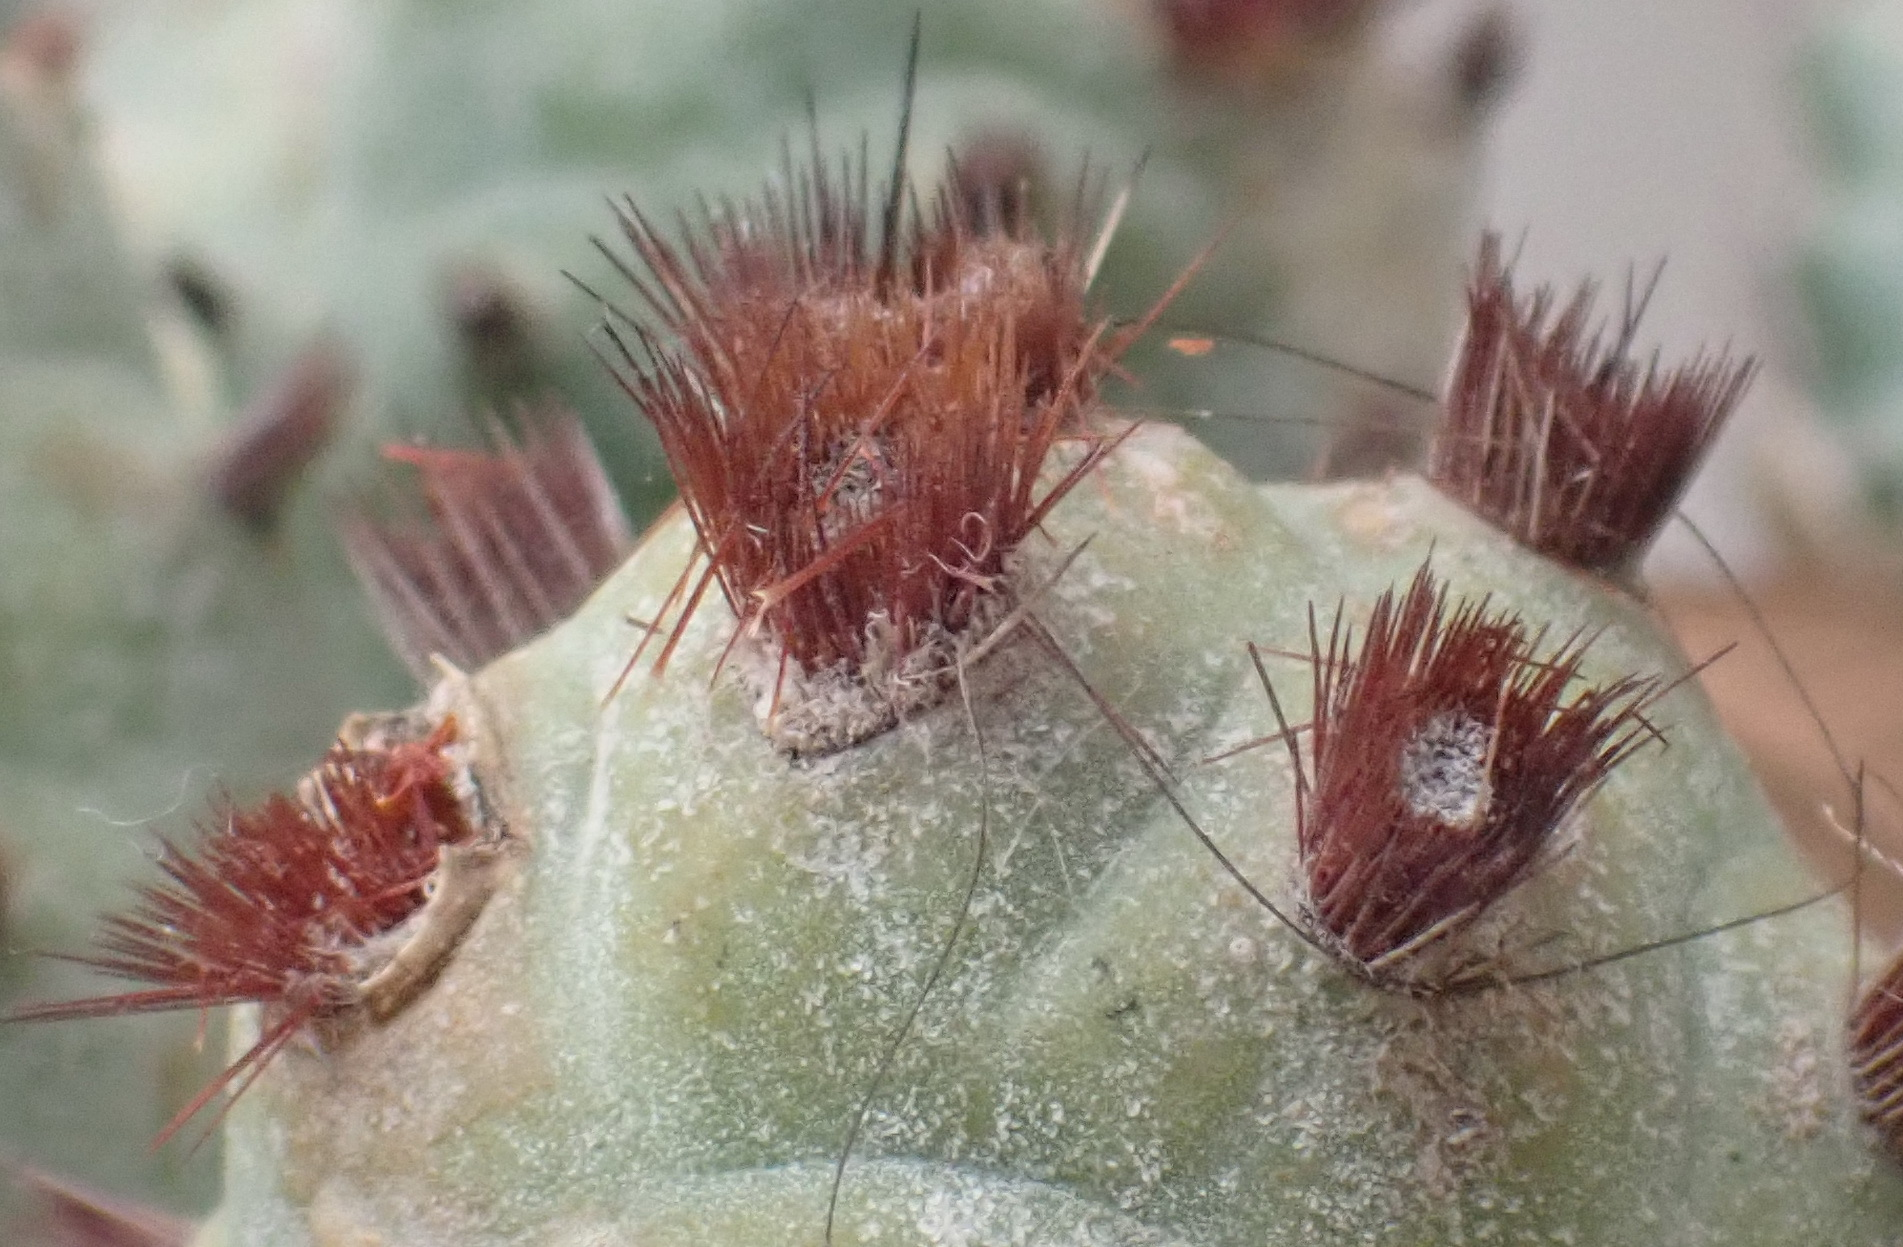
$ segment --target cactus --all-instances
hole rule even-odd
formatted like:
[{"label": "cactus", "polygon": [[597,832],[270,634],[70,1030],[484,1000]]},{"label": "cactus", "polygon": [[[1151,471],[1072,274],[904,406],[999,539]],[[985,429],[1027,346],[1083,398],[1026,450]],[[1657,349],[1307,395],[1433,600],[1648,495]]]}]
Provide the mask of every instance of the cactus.
[{"label": "cactus", "polygon": [[[233,1035],[225,1200],[200,1244],[1264,1242],[1888,1243],[1900,1221],[1895,968],[1866,990],[1846,1032],[1851,950],[1842,912],[1826,908],[1629,575],[1749,375],[1724,358],[1668,370],[1629,359],[1630,331],[1593,339],[1586,295],[1555,318],[1483,252],[1429,475],[1331,486],[1252,485],[1177,430],[1117,425],[1099,389],[1134,333],[1084,319],[1084,223],[1051,243],[947,194],[910,216],[850,165],[800,168],[760,202],[714,212],[674,239],[631,210],[622,223],[650,315],[608,311],[610,354],[670,458],[684,500],[562,625],[476,671],[444,665],[423,708],[347,722],[338,750],[297,795],[219,822],[91,960],[152,988],[46,1007],[44,1016],[250,1000]],[[405,643],[435,633],[452,600],[424,570],[482,550],[446,530],[436,555],[407,560],[419,609],[391,617]]]},{"label": "cactus", "polygon": [[[1903,1219],[1903,960],[1856,984],[1844,913],[1823,905],[1631,576],[1750,373],[1726,358],[1648,369],[1628,357],[1633,325],[1595,338],[1588,293],[1555,314],[1483,252],[1426,476],[1328,486],[1254,485],[1176,430],[1118,422],[1106,399],[1142,328],[1092,318],[1094,233],[1072,217],[1049,244],[999,182],[867,198],[864,166],[789,163],[780,186],[666,232],[630,206],[615,267],[640,286],[642,315],[608,307],[600,341],[684,493],[618,568],[623,532],[570,425],[534,423],[491,456],[411,450],[428,518],[352,521],[349,540],[403,657],[433,683],[417,710],[351,717],[318,770],[262,804],[219,802],[197,841],[162,842],[162,875],[79,962],[140,985],[93,996],[78,977],[37,982],[4,1037],[127,1034],[121,1015],[240,1004],[226,1066],[165,1128],[226,1123],[225,1194],[199,1245],[709,1243],[1796,1242],[1887,1244]],[[297,605],[256,591],[260,525],[295,552],[307,492],[279,490],[327,428],[321,349],[206,472],[153,455],[154,497],[179,497],[177,526],[134,533],[162,549],[182,531],[266,615]],[[274,678],[218,726],[237,757],[256,758],[293,731],[282,679],[317,664],[277,625],[188,639]],[[106,319],[115,347],[63,327],[49,386],[90,385],[91,366],[162,411],[136,321]],[[150,585],[152,546],[134,545],[100,592]],[[36,398],[18,409],[116,418],[123,404]],[[39,1180],[68,1213],[108,1207],[77,1187]]]}]

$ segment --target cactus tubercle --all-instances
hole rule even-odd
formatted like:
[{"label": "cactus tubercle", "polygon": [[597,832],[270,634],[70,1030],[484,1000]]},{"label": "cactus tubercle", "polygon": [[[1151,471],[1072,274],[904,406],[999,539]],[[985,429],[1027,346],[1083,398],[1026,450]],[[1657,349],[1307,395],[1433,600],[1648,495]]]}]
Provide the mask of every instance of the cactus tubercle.
[{"label": "cactus tubercle", "polygon": [[171,1121],[159,1135],[165,1141],[222,1092],[240,1095],[275,1056],[315,1024],[345,1024],[358,1012],[387,1018],[421,988],[480,909],[486,883],[477,864],[497,852],[498,836],[485,828],[474,793],[454,756],[458,730],[452,717],[415,736],[415,725],[400,718],[363,725],[365,740],[337,744],[295,795],[274,795],[254,810],[218,807],[195,847],[162,839],[158,864],[167,882],[145,886],[135,912],[108,918],[97,952],[73,959],[112,976],[147,985],[140,990],[22,1007],[8,1015],[13,1021],[56,1020],[252,1003],[266,1008],[265,1032]]},{"label": "cactus tubercle", "polygon": [[[1517,615],[1491,610],[1486,600],[1449,602],[1446,586],[1424,564],[1402,595],[1390,590],[1376,599],[1359,646],[1340,606],[1324,641],[1311,612],[1309,661],[1313,670],[1310,765],[1305,772],[1297,736],[1281,722],[1296,776],[1295,835],[1305,880],[1304,911],[1323,942],[1375,983],[1407,990],[1448,990],[1505,974],[1460,947],[1460,936],[1557,851],[1567,815],[1653,734],[1641,711],[1659,687],[1656,678],[1631,676],[1577,689],[1588,640],[1578,634],[1548,653]],[[1251,654],[1279,718],[1281,711],[1258,651]]]}]

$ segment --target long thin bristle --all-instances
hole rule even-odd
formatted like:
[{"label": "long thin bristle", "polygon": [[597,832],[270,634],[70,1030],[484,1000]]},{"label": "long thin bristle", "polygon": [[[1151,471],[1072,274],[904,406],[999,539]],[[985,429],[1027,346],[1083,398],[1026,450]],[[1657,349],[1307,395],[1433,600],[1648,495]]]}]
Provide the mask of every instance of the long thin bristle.
[{"label": "long thin bristle", "polygon": [[1325,941],[1378,978],[1404,979],[1414,955],[1467,929],[1546,859],[1565,816],[1650,734],[1640,714],[1657,681],[1633,677],[1566,694],[1579,677],[1586,646],[1578,637],[1545,656],[1518,616],[1490,610],[1486,600],[1449,602],[1446,591],[1425,565],[1398,599],[1393,589],[1379,597],[1358,646],[1340,611],[1325,637],[1311,621],[1314,704],[1309,765],[1296,794],[1298,851],[1306,885],[1306,912]]},{"label": "long thin bristle", "polygon": [[412,466],[429,522],[379,523],[359,514],[346,520],[343,534],[354,566],[377,609],[392,647],[422,682],[432,678],[432,656],[439,655],[466,669],[477,668],[564,620],[626,556],[631,540],[624,514],[580,422],[565,411],[546,409],[526,415],[520,442],[497,428],[490,451],[391,447],[386,456]]},{"label": "long thin bristle", "polygon": [[1549,288],[1518,297],[1495,235],[1485,238],[1469,291],[1467,327],[1446,392],[1443,415],[1429,454],[1429,476],[1441,489],[1538,551],[1582,569],[1614,575],[1631,572],[1669,517],[1703,457],[1742,397],[1756,365],[1721,352],[1670,369],[1632,356],[1632,342],[1645,300],[1630,298],[1616,335],[1592,323],[1596,287],[1586,283],[1558,313]]}]

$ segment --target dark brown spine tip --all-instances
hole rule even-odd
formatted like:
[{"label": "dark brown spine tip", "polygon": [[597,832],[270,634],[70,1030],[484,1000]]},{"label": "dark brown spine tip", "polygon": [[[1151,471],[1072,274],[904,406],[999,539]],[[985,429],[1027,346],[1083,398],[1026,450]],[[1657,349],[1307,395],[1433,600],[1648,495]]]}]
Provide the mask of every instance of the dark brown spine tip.
[{"label": "dark brown spine tip", "polygon": [[1429,457],[1429,475],[1439,488],[1538,551],[1580,569],[1611,576],[1632,575],[1747,387],[1756,365],[1724,354],[1702,355],[1672,370],[1630,354],[1645,299],[1630,297],[1616,333],[1593,322],[1596,287],[1588,283],[1559,311],[1547,287],[1520,298],[1502,261],[1497,236],[1485,238],[1468,294],[1468,320]]},{"label": "dark brown spine tip", "polygon": [[227,285],[207,263],[190,256],[181,255],[172,257],[163,267],[163,281],[194,322],[214,337],[226,337],[234,328],[235,299]]},{"label": "dark brown spine tip", "polygon": [[536,356],[536,314],[529,298],[515,281],[492,265],[473,261],[459,265],[448,274],[443,291],[444,309],[461,345],[464,358],[479,384],[497,387],[519,387],[527,378]]},{"label": "dark brown spine tip", "polygon": [[373,602],[393,649],[425,684],[433,680],[432,656],[439,655],[465,669],[475,669],[565,620],[624,558],[632,542],[625,515],[579,419],[553,406],[524,414],[520,441],[497,428],[492,451],[392,447],[385,454],[409,466],[420,501],[408,517],[385,523],[357,514],[344,520],[343,535],[354,566]]},{"label": "dark brown spine tip", "polygon": [[[631,204],[621,224],[643,272],[622,266],[650,313],[644,326],[618,311],[604,325],[619,381],[656,429],[709,564],[705,579],[681,592],[689,611],[716,585],[739,621],[730,654],[756,689],[769,732],[792,752],[825,752],[870,736],[944,693],[960,646],[976,642],[1008,606],[1014,551],[1108,446],[1086,418],[1111,355],[1086,313],[1082,246],[1072,231],[1049,243],[1021,228],[985,233],[957,189],[944,192],[889,243],[875,231],[862,167],[835,172],[816,161],[756,202],[706,213],[678,244],[664,239]],[[1067,440],[1081,451],[1055,479],[1043,479],[1054,449]],[[662,667],[685,623],[684,611],[655,664]]]},{"label": "dark brown spine tip", "polygon": [[251,403],[224,437],[215,454],[209,480],[212,494],[227,513],[253,529],[268,530],[275,522],[292,489],[336,436],[351,386],[351,372],[338,345],[324,340],[304,350],[271,389]]},{"label": "dark brown spine tip", "polygon": [[1865,1119],[1875,1128],[1897,1160],[1903,1163],[1903,957],[1898,957],[1864,993],[1850,1021],[1849,1032],[1852,1075]]},{"label": "dark brown spine tip", "polygon": [[15,1175],[17,1183],[34,1197],[38,1209],[28,1222],[29,1242],[40,1247],[187,1247],[197,1233],[197,1226],[158,1210],[107,1194],[33,1168],[21,1168]]},{"label": "dark brown spine tip", "polygon": [[1536,653],[1540,639],[1514,614],[1490,611],[1487,600],[1449,602],[1446,590],[1425,565],[1399,598],[1392,589],[1378,598],[1359,645],[1339,610],[1325,642],[1311,626],[1314,704],[1309,766],[1297,793],[1297,849],[1306,884],[1305,910],[1318,938],[1379,981],[1418,986],[1429,950],[1444,948],[1548,860],[1565,819],[1647,735],[1640,713],[1657,682],[1633,677],[1568,693],[1579,676],[1586,645],[1577,637],[1548,654]]},{"label": "dark brown spine tip", "polygon": [[134,911],[107,919],[96,952],[72,960],[143,987],[128,992],[24,1007],[6,1021],[59,1020],[252,1003],[263,1005],[262,1038],[167,1126],[163,1141],[223,1091],[243,1088],[270,1059],[311,1023],[360,1008],[363,987],[393,956],[371,944],[423,911],[445,854],[479,840],[478,828],[459,793],[459,768],[449,752],[458,739],[454,719],[447,719],[423,738],[355,749],[338,743],[294,796],[276,795],[251,810],[220,803],[200,829],[195,849],[161,840],[157,863],[165,881],[144,887]]}]

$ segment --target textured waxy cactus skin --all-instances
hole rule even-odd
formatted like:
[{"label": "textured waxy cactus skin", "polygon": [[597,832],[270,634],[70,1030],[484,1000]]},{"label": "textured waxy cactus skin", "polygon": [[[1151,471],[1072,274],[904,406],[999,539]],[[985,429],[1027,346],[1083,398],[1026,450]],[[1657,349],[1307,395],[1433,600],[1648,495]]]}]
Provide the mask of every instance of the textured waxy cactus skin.
[{"label": "textured waxy cactus skin", "polygon": [[[434,696],[470,730],[484,789],[518,840],[512,874],[431,992],[393,1021],[328,1053],[287,1052],[232,1115],[225,1206],[206,1243],[733,1243],[818,1241],[832,1159],[870,1076],[950,928],[984,826],[990,840],[967,931],[877,1097],[841,1199],[839,1243],[1435,1243],[1497,1235],[1504,1241],[1888,1244],[1903,1213],[1903,1176],[1871,1146],[1844,1095],[1839,1031],[1849,951],[1843,914],[1822,908],[1539,987],[1427,1002],[1380,994],[1276,925],[1220,873],[1079,691],[1031,646],[1007,647],[969,675],[983,755],[956,701],[829,760],[794,764],[763,740],[739,691],[706,678],[726,636],[716,608],[700,615],[668,674],[600,703],[632,644],[624,615],[651,616],[691,547],[680,524],[664,526],[567,626]],[[1486,591],[1560,632],[1603,627],[1590,672],[1679,671],[1682,662],[1640,605],[1523,551],[1413,480],[1332,488],[1248,486],[1180,434],[1147,430],[1059,508],[1028,576],[1091,533],[1092,544],[1035,607],[1092,681],[1171,761],[1190,809],[1251,877],[1284,894],[1293,859],[1286,757],[1270,748],[1202,767],[1199,759],[1272,726],[1241,645],[1302,646],[1309,601],[1361,603],[1413,571],[1427,551],[1460,592]],[[1509,902],[1505,944],[1533,966],[1627,946],[1796,898],[1812,887],[1701,697],[1681,687],[1649,712],[1673,740],[1627,763],[1582,812],[1579,847]],[[1299,720],[1307,672],[1291,661],[1282,688]]]}]

